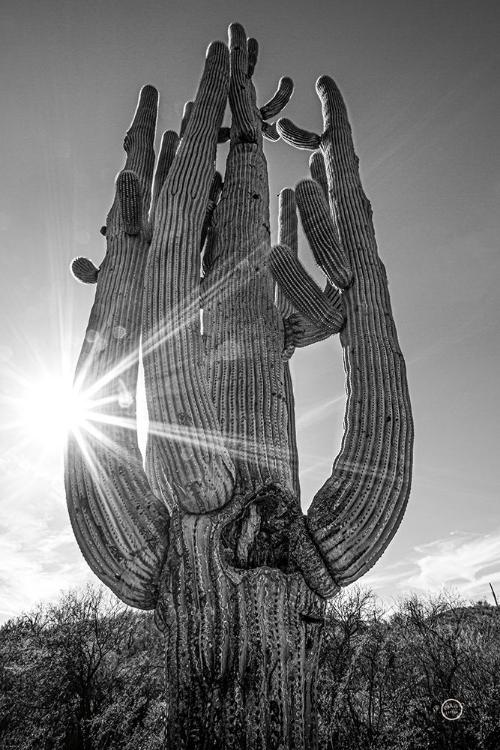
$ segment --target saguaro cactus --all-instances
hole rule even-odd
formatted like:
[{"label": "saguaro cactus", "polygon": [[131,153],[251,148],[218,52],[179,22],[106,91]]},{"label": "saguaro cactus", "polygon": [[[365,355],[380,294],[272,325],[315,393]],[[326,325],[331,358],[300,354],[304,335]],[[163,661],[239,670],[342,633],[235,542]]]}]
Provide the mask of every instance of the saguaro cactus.
[{"label": "saguaro cactus", "polygon": [[[377,254],[369,205],[362,191],[344,103],[331,79],[319,79],[326,130],[321,137],[301,130],[286,120],[269,123],[288,102],[294,85],[284,77],[270,102],[259,108],[252,79],[259,48],[237,23],[229,30],[229,49],[219,41],[210,46],[197,96],[186,108],[180,134],[165,132],[153,182],[157,91],[146,85],[124,144],[128,156],[104,230],[108,248],[100,269],[81,257],[73,262],[73,273],[83,281],[98,284],[74,385],[88,401],[87,421],[69,437],[65,471],[69,516],[84,556],[95,573],[127,604],[156,611],[156,621],[166,640],[167,748],[315,748],[315,676],[326,600],[373,565],[396,531],[408,498],[411,468],[412,427],[403,360],[396,339],[384,268]],[[339,332],[344,350],[348,396],[343,444],[332,473],[304,517],[300,505],[293,394],[288,362],[296,346],[306,346]],[[312,177],[281,195],[278,246],[270,248],[268,177],[262,139],[276,140],[280,136],[296,145],[316,149],[310,164]],[[143,359],[150,426],[144,469],[135,426],[138,361]],[[311,248],[328,281],[322,292],[297,261],[297,206]],[[224,179],[214,171],[217,141],[231,140]],[[230,130],[221,127],[227,99],[233,116]]]}]

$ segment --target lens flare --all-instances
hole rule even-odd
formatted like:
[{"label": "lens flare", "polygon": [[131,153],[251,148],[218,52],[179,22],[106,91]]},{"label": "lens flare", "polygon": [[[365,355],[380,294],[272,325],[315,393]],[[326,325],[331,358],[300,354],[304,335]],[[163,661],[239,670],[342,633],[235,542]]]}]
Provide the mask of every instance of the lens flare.
[{"label": "lens flare", "polygon": [[89,407],[85,396],[77,392],[68,382],[61,378],[52,378],[48,377],[38,382],[26,384],[20,406],[20,420],[26,437],[43,441],[46,446],[62,447],[69,432],[82,428],[87,418]]}]

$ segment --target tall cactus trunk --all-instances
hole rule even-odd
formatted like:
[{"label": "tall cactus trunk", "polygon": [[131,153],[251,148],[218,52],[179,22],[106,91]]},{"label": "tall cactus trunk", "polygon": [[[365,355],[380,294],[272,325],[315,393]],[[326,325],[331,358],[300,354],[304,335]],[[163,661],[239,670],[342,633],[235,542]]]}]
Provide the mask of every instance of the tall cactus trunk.
[{"label": "tall cactus trunk", "polygon": [[240,750],[309,750],[317,747],[315,684],[325,600],[311,590],[290,558],[289,526],[301,512],[290,458],[289,424],[292,394],[286,387],[283,322],[274,302],[274,282],[268,267],[270,247],[268,170],[262,146],[261,122],[251,78],[246,75],[249,53],[243,29],[235,24],[230,29],[231,69],[230,103],[233,116],[230,147],[221,198],[214,212],[204,257],[205,278],[201,288],[207,379],[224,441],[235,465],[235,485],[230,503],[215,515],[173,514],[168,555],[156,618],[166,635],[167,746],[176,748]]},{"label": "tall cactus trunk", "polygon": [[166,684],[167,716],[166,747],[193,750],[279,750],[312,750],[317,747],[316,708],[315,686],[325,601],[310,590],[300,573],[286,574],[277,569],[265,568],[243,570],[224,564],[220,552],[221,519],[209,516],[189,515],[172,528],[170,547],[156,619],[166,637]]}]

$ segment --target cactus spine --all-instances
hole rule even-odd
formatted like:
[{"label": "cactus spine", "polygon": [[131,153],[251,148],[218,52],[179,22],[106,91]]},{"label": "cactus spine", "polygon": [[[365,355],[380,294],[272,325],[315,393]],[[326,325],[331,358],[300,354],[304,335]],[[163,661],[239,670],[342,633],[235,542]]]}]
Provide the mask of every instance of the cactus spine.
[{"label": "cactus spine", "polygon": [[[325,122],[324,135],[308,134],[287,121],[268,123],[287,103],[294,87],[289,78],[282,78],[273,99],[259,109],[252,78],[258,57],[258,45],[238,23],[230,25],[228,46],[216,41],[209,48],[196,100],[185,107],[180,133],[164,133],[153,183],[157,91],[145,86],[124,144],[127,158],[105,229],[107,252],[100,269],[81,257],[72,263],[75,277],[98,285],[74,384],[89,400],[88,422],[70,436],[66,457],[66,490],[71,521],[83,554],[95,573],[125,602],[154,612],[166,639],[167,748],[316,748],[315,676],[326,599],[373,564],[397,529],[408,496],[411,462],[411,420],[403,363],[395,335],[383,266],[377,256],[368,204],[361,189],[343,101],[331,79],[319,79]],[[345,352],[348,397],[344,443],[331,475],[304,518],[300,507],[293,393],[288,362],[295,346],[306,346],[339,331]],[[279,245],[270,250],[269,189],[263,138],[275,141],[279,134],[294,144],[316,150],[310,166],[314,181],[303,181],[280,197]],[[150,427],[144,469],[136,438],[135,409],[138,359],[143,356]],[[306,275],[297,259],[296,203],[311,249],[328,280],[324,292]],[[230,145],[224,179],[214,171],[216,145],[229,137]],[[233,119],[229,132],[221,125],[227,98]]]}]

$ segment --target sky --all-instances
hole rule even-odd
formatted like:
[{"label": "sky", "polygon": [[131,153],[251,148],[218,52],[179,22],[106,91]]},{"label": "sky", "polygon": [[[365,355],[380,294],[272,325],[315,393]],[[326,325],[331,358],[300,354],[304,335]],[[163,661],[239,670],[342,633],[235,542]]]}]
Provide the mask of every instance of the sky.
[{"label": "sky", "polygon": [[[400,529],[380,561],[358,582],[373,589],[388,605],[410,592],[429,593],[448,586],[468,600],[491,599],[490,582],[500,596],[500,525],[498,480],[500,405],[498,294],[500,278],[500,197],[499,4],[494,0],[316,0],[306,3],[224,0],[171,2],[118,0],[52,0],[48,3],[4,1],[0,35],[1,125],[0,162],[0,623],[93,577],[73,539],[63,491],[62,444],[58,415],[82,342],[95,288],[79,285],[69,274],[69,263],[76,255],[87,255],[99,266],[106,246],[99,232],[112,201],[115,176],[124,165],[123,136],[131,120],[141,86],[150,82],[161,91],[158,133],[178,127],[183,105],[196,91],[208,43],[227,38],[227,25],[237,20],[260,44],[255,80],[261,106],[271,97],[281,75],[293,78],[296,92],[283,114],[307,130],[321,131],[321,110],[313,85],[321,74],[333,76],[343,93],[349,110],[364,188],[372,204],[379,251],[387,270],[399,340],[406,359],[416,432],[412,494]],[[339,341],[333,339],[297,352],[292,359],[304,510],[327,477],[340,446],[344,405],[344,375]],[[277,194],[307,175],[309,154],[280,143],[268,143],[273,238],[276,242]],[[303,237],[300,253],[307,268],[320,279]]]}]

